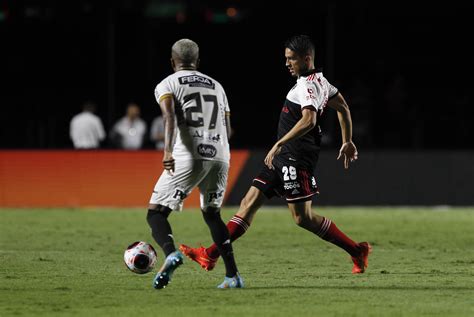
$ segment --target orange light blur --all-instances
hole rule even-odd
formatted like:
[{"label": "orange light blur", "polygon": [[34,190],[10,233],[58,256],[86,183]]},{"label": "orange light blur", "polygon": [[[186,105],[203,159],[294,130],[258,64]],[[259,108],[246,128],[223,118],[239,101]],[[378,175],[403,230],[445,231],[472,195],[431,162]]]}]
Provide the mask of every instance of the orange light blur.
[{"label": "orange light blur", "polygon": [[226,12],[228,17],[231,17],[232,18],[236,16],[237,14],[237,9],[232,7],[228,7],[230,8],[227,8]]}]

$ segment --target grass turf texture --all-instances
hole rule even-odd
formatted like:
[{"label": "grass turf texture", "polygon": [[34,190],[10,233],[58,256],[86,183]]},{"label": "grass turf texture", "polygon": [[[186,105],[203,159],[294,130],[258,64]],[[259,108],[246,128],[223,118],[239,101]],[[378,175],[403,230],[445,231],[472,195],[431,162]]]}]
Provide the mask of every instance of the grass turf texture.
[{"label": "grass turf texture", "polygon": [[[339,228],[355,239],[370,241],[374,247],[367,274],[350,275],[352,264],[345,252],[296,226],[286,209],[261,209],[247,234],[234,244],[237,263],[246,283],[246,290],[215,290],[224,277],[224,267],[221,259],[213,272],[205,272],[195,263],[187,259],[175,273],[172,283],[164,290],[154,290],[151,285],[154,274],[137,275],[127,270],[123,262],[123,252],[128,244],[137,240],[149,241],[159,249],[151,237],[145,218],[146,208],[133,210],[115,209],[0,209],[0,316],[194,316],[465,316],[474,316],[474,270],[474,209],[455,208],[444,210],[400,208],[319,208],[319,212],[335,221]],[[207,246],[211,239],[200,213],[195,210],[170,215],[176,242],[197,246],[200,242]],[[222,212],[225,221],[233,215],[235,208],[227,208]],[[161,266],[163,255],[160,250],[156,269]]]}]

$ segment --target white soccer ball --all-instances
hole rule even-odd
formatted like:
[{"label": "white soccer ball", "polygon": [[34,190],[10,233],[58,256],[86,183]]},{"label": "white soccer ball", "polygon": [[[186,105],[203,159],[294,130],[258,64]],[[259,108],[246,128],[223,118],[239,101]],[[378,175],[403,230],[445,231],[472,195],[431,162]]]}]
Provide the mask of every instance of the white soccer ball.
[{"label": "white soccer ball", "polygon": [[150,272],[154,267],[156,263],[157,259],[157,255],[155,250],[152,245],[146,242],[142,241],[137,241],[128,246],[124,254],[124,260],[126,265],[128,269],[135,273],[140,274],[144,274]]}]

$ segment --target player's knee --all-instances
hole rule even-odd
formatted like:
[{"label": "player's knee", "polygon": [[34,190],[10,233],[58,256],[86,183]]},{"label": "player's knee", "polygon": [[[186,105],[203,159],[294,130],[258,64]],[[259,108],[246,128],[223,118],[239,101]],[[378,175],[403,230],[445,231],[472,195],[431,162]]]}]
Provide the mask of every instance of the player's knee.
[{"label": "player's knee", "polygon": [[246,195],[241,201],[240,206],[240,210],[238,211],[243,211],[247,212],[252,209],[253,205],[253,200],[248,198]]},{"label": "player's knee", "polygon": [[215,215],[219,213],[220,212],[220,208],[218,207],[213,207],[209,206],[202,209],[202,212],[205,214],[211,214]]},{"label": "player's knee", "polygon": [[294,220],[296,225],[300,226],[298,227],[306,228],[308,224],[308,218],[303,214],[295,214],[293,217]]},{"label": "player's knee", "polygon": [[220,219],[220,208],[212,207],[207,207],[203,209],[202,208],[202,212],[204,220],[208,223],[214,222]]},{"label": "player's knee", "polygon": [[303,223],[303,217],[300,216],[302,215],[294,215],[293,218],[295,222],[295,224],[301,227]]},{"label": "player's knee", "polygon": [[171,209],[168,207],[160,205],[155,206],[157,207],[150,208],[148,209],[147,216],[147,221],[150,222],[153,217],[157,216],[165,218],[167,218],[171,212]]}]

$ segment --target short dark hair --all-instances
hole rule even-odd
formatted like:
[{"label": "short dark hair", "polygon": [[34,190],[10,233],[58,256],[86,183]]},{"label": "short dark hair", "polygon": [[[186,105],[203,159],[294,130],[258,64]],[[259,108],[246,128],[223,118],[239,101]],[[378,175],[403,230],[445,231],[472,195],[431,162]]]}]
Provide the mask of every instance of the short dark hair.
[{"label": "short dark hair", "polygon": [[300,56],[311,55],[314,57],[315,51],[315,46],[313,42],[309,36],[305,35],[297,35],[288,39],[285,43],[285,47],[290,49]]}]

